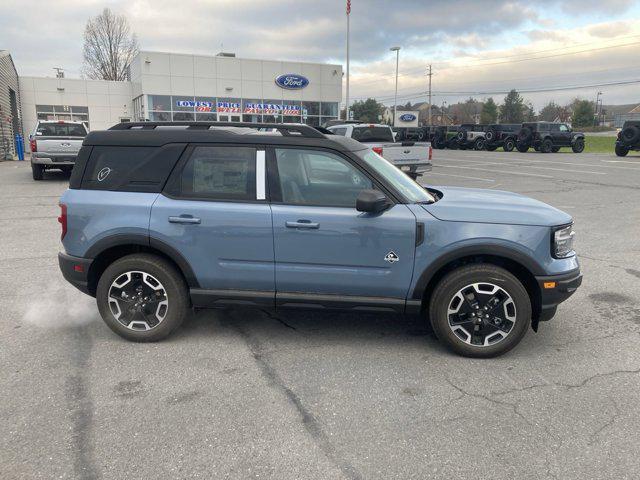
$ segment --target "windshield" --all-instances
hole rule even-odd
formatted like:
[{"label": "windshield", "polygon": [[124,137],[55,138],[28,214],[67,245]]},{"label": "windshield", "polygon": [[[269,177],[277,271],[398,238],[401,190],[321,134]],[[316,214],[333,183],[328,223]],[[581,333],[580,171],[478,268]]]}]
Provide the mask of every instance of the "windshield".
[{"label": "windshield", "polygon": [[381,177],[391,184],[407,198],[411,203],[431,203],[435,202],[435,198],[425,189],[392,164],[371,150],[367,149],[354,152],[363,160]]},{"label": "windshield", "polygon": [[51,123],[38,124],[36,135],[41,136],[56,136],[67,137],[72,136],[81,137],[85,137],[87,133],[85,128],[83,125],[79,124]]},{"label": "windshield", "polygon": [[362,143],[373,142],[394,142],[392,131],[389,127],[379,126],[367,126],[365,127],[353,127],[352,138]]}]

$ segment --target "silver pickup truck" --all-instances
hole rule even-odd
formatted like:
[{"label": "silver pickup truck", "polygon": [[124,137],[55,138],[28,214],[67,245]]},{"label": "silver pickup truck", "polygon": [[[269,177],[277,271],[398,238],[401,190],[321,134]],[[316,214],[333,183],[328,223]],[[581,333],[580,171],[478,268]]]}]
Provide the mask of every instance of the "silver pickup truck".
[{"label": "silver pickup truck", "polygon": [[430,142],[416,142],[410,141],[396,142],[393,132],[390,126],[382,124],[373,124],[362,123],[358,124],[352,124],[332,125],[326,129],[335,134],[349,137],[364,144],[415,179],[423,172],[432,170],[432,148]]},{"label": "silver pickup truck", "polygon": [[60,169],[64,172],[70,172],[75,162],[83,141],[88,132],[86,126],[82,122],[60,121],[39,121],[30,137],[31,161],[33,180],[42,180],[44,171],[48,169]]}]

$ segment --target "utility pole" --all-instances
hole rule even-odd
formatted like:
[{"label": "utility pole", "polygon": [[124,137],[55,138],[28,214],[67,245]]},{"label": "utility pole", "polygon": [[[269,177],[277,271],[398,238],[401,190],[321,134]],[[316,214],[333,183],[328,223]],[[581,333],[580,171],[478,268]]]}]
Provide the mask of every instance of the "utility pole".
[{"label": "utility pole", "polygon": [[400,47],[396,46],[390,48],[390,51],[395,51],[396,53],[396,66],[395,85],[394,106],[392,127],[393,126],[395,127],[396,112],[397,106],[397,100],[398,80],[398,76],[399,56]]},{"label": "utility pole", "polygon": [[595,105],[594,120],[594,126],[598,126],[600,118],[599,119],[598,107],[602,93],[603,92],[599,91],[597,93]]},{"label": "utility pole", "polygon": [[349,85],[350,77],[349,79],[350,69],[350,22],[351,0],[347,0],[346,3],[347,30],[346,31],[347,36],[346,43],[346,90],[345,121],[349,119]]},{"label": "utility pole", "polygon": [[428,110],[428,125],[431,126],[432,124],[432,74],[432,66],[433,65],[429,64],[428,77],[429,77],[428,88],[428,103],[429,101]]}]

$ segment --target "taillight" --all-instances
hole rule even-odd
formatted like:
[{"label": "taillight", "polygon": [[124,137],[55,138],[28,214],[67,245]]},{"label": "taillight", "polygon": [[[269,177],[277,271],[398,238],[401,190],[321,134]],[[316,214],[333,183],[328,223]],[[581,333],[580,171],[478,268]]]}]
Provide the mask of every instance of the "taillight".
[{"label": "taillight", "polygon": [[381,147],[372,147],[372,150],[377,154],[381,156],[382,156],[383,152],[383,148]]},{"label": "taillight", "polygon": [[432,160],[432,156],[433,152],[432,146],[429,146],[429,153],[428,158],[430,162]]},{"label": "taillight", "polygon": [[30,140],[30,148],[31,152],[37,152],[37,143],[35,138],[31,139]]},{"label": "taillight", "polygon": [[62,230],[61,233],[61,240],[63,240],[67,232],[67,208],[66,204],[59,203],[61,204],[59,204],[61,211],[61,213],[59,217],[58,216],[58,221],[61,225]]}]

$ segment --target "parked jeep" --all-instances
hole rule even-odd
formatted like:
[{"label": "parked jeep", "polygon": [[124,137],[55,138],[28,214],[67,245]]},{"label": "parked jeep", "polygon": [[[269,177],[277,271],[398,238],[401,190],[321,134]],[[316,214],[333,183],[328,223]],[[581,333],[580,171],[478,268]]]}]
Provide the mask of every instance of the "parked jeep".
[{"label": "parked jeep", "polygon": [[584,133],[574,132],[566,123],[538,122],[523,123],[517,134],[516,148],[523,153],[532,147],[537,151],[544,153],[557,152],[563,147],[571,147],[574,153],[580,153],[584,150],[585,142]]},{"label": "parked jeep", "polygon": [[485,145],[485,132],[487,125],[477,124],[462,124],[458,130],[457,138],[458,148],[465,149],[473,148],[475,150],[483,150]]},{"label": "parked jeep", "polygon": [[488,151],[494,151],[501,146],[505,152],[509,152],[513,151],[516,145],[516,136],[522,125],[520,124],[492,124],[487,127],[485,135],[485,149]]},{"label": "parked jeep", "polygon": [[615,152],[617,156],[626,156],[631,150],[640,151],[640,120],[636,120],[634,121],[626,121],[617,136],[617,139],[615,145]]},{"label": "parked jeep", "polygon": [[573,246],[572,217],[537,200],[507,192],[447,187],[423,188],[365,145],[347,137],[323,134],[302,124],[173,123],[122,123],[106,131],[91,132],[85,139],[67,189],[60,199],[63,247],[58,260],[64,277],[83,292],[96,297],[99,312],[108,326],[123,338],[140,342],[160,340],[179,327],[192,308],[251,306],[273,309],[305,308],[421,314],[430,321],[438,338],[457,353],[478,358],[502,354],[517,345],[531,326],[536,331],[539,321],[551,319],[559,303],[567,299],[581,283],[581,274]]},{"label": "parked jeep", "polygon": [[434,128],[432,144],[434,148],[439,149],[458,149],[457,138],[459,126],[438,126]]}]

